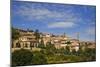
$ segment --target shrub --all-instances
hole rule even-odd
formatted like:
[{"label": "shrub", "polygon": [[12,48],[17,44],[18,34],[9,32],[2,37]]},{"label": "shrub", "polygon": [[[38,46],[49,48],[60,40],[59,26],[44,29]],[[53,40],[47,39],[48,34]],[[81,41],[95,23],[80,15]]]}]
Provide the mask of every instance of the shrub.
[{"label": "shrub", "polygon": [[22,66],[31,64],[33,55],[31,51],[24,49],[20,49],[22,50],[17,50],[12,53],[12,65],[18,66]]},{"label": "shrub", "polygon": [[31,64],[37,65],[38,63],[38,65],[42,64],[46,64],[47,63],[47,59],[46,59],[45,55],[38,51],[34,51],[33,53],[34,55],[32,61],[33,63]]}]

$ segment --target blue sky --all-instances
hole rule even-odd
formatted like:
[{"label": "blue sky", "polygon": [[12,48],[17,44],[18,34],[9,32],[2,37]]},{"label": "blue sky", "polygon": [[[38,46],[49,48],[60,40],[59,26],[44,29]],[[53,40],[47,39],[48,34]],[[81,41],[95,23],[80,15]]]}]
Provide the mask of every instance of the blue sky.
[{"label": "blue sky", "polygon": [[80,35],[78,36],[80,36],[80,40],[89,41],[95,41],[95,32],[96,16],[96,8],[95,6],[83,5],[78,5],[66,4],[62,4],[46,3],[29,2],[27,2],[13,1],[11,7],[11,23],[13,27],[24,29],[33,29],[31,30],[39,29],[40,32],[51,33],[58,35],[63,35],[61,34],[66,33],[67,36],[74,38],[76,38],[77,31]]}]

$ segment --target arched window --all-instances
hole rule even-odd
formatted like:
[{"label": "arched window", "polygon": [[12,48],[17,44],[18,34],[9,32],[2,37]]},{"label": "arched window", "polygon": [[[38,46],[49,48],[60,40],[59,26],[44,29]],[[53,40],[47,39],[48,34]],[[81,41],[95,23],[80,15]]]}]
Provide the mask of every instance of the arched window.
[{"label": "arched window", "polygon": [[19,42],[17,43],[16,44],[17,49],[18,48],[22,47],[21,46]]},{"label": "arched window", "polygon": [[32,43],[31,42],[30,47],[34,47],[34,43]]}]

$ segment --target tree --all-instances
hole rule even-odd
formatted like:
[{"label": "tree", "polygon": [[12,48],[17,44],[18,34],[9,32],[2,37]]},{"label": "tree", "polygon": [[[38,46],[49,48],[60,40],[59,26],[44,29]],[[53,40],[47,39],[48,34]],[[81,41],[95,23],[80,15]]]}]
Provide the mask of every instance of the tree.
[{"label": "tree", "polygon": [[11,35],[12,39],[12,48],[14,46],[13,43],[13,42],[19,38],[20,36],[20,34],[18,30],[12,27],[11,29],[12,31],[12,37]]},{"label": "tree", "polygon": [[12,27],[12,40],[15,40],[19,38],[20,36],[20,35],[19,31]]},{"label": "tree", "polygon": [[85,51],[84,55],[87,57],[88,57],[89,60],[96,60],[96,49],[94,48],[86,48]]},{"label": "tree", "polygon": [[64,55],[66,52],[64,48],[60,48],[59,51],[60,55]]},{"label": "tree", "polygon": [[42,64],[46,64],[47,63],[47,59],[46,59],[45,55],[38,51],[34,51],[33,54],[34,54],[33,57],[32,61],[34,65],[37,65],[40,64],[38,65]]},{"label": "tree", "polygon": [[44,49],[45,47],[44,43],[43,38],[41,38],[41,42],[39,43],[38,47]]},{"label": "tree", "polygon": [[70,52],[70,47],[68,46],[67,45],[65,50],[68,55]]},{"label": "tree", "polygon": [[36,29],[34,34],[35,36],[36,41],[37,45],[39,44],[40,34],[38,29]]},{"label": "tree", "polygon": [[31,51],[30,50],[22,49],[20,50],[15,50],[12,54],[12,66],[19,66],[30,65],[32,63],[32,59],[33,55]]},{"label": "tree", "polygon": [[77,53],[75,49],[73,49],[72,52],[73,55],[77,55],[75,54]]},{"label": "tree", "polygon": [[51,42],[48,42],[46,45],[45,49],[46,51],[46,55],[54,55],[56,51],[56,49],[53,43],[52,45]]},{"label": "tree", "polygon": [[85,47],[83,51],[82,48],[84,46],[81,46],[78,52],[78,56],[82,57],[82,61],[95,61],[96,59],[96,49],[95,48],[91,48]]}]

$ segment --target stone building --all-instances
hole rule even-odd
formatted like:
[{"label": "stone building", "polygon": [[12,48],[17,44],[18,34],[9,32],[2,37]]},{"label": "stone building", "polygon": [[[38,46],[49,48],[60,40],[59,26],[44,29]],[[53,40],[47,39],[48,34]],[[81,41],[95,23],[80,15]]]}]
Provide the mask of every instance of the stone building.
[{"label": "stone building", "polygon": [[[44,43],[44,45],[45,47],[47,43],[50,42],[52,42],[50,43],[54,45],[56,49],[65,48],[67,47],[65,46],[69,46],[70,47],[70,51],[72,51],[74,49],[76,51],[80,50],[79,49],[79,41],[76,39],[70,39],[64,34],[65,35],[52,36],[51,34],[47,33],[42,33],[40,34],[40,38],[38,44],[35,38],[37,37],[35,36],[33,31],[31,31],[25,30],[27,31],[23,30],[17,30],[19,31],[21,36],[20,35],[19,39],[13,41],[12,44],[12,49],[13,51],[16,50],[23,48],[23,49],[27,49],[34,50],[36,48],[38,48],[38,46],[42,39]],[[70,45],[66,43],[69,41],[72,43]]]},{"label": "stone building", "polygon": [[16,40],[15,39],[12,43],[12,50],[16,50],[24,48],[22,49],[31,49],[37,47],[38,45],[36,42],[34,34],[34,32],[27,31],[21,30],[19,30],[21,36]]},{"label": "stone building", "polygon": [[79,46],[79,40],[75,39],[70,39],[71,45],[70,46],[70,50],[72,53],[72,50],[78,51],[79,49],[80,44]]}]

